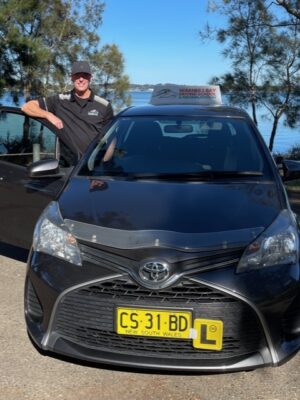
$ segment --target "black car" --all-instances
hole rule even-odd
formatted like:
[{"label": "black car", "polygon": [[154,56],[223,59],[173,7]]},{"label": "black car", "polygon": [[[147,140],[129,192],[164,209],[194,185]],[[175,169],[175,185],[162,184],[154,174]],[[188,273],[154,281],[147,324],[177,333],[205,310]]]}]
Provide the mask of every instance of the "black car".
[{"label": "black car", "polygon": [[[75,167],[71,144],[44,122],[25,117],[19,110],[1,108],[0,180],[0,239],[21,246],[29,246],[30,233],[37,218],[28,265],[25,288],[25,316],[29,335],[42,350],[94,362],[159,369],[216,371],[249,369],[283,363],[300,348],[299,234],[295,214],[291,211],[282,180],[300,177],[300,169],[297,163],[283,161],[283,178],[254,124],[244,111],[224,106],[178,105],[151,105],[129,108],[121,112],[112,123],[104,136],[95,141]],[[18,141],[12,130],[21,134]]]}]

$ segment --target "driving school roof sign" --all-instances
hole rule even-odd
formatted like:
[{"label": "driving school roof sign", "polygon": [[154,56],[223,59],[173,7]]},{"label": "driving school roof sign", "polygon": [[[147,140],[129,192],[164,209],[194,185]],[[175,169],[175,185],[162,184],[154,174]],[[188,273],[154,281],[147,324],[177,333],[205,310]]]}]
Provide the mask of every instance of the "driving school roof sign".
[{"label": "driving school roof sign", "polygon": [[191,86],[181,85],[168,84],[164,85],[155,85],[150,102],[151,104],[156,105],[190,104],[189,105],[193,104],[204,105],[220,105],[222,104],[220,88],[219,86]]}]

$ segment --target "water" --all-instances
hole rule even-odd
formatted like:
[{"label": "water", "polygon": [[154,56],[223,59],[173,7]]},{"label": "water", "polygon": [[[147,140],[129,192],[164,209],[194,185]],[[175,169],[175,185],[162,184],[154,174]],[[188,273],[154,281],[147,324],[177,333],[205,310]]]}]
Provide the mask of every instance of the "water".
[{"label": "water", "polygon": [[[300,134],[299,127],[292,129],[284,125],[283,121],[280,121],[275,139],[273,152],[285,152],[289,150],[292,146],[296,145],[300,145]],[[259,130],[268,146],[270,134],[272,126],[271,121],[263,117],[263,111],[259,109],[258,112],[258,126]],[[143,91],[133,91],[129,94],[131,94],[132,100],[132,106],[138,106],[145,105],[149,103],[151,96],[151,92]],[[7,93],[2,99],[2,104],[7,106],[14,105],[11,96]],[[24,103],[21,99],[20,104]],[[248,112],[250,110],[245,110]]]},{"label": "water", "polygon": [[[299,127],[292,129],[284,125],[283,120],[279,123],[275,139],[273,150],[274,153],[281,152],[285,152],[289,150],[292,146],[296,145],[300,145],[300,132]],[[269,144],[269,140],[272,127],[272,121],[268,120],[263,116],[264,112],[260,109],[258,109],[258,128],[268,147]],[[148,104],[151,97],[151,92],[136,92],[131,92],[132,100],[132,105],[137,106]],[[249,109],[245,110],[251,115]]]}]

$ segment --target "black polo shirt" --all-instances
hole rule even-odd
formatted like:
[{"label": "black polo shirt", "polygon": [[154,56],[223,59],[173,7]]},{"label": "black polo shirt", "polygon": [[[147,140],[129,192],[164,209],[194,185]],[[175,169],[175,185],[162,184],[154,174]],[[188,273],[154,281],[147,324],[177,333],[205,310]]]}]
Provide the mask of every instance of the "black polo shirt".
[{"label": "black polo shirt", "polygon": [[85,99],[82,99],[75,95],[74,89],[71,92],[60,94],[38,99],[40,107],[45,110],[51,112],[62,120],[64,127],[62,130],[62,134],[64,135],[75,151],[81,155],[90,143],[95,137],[103,132],[103,127],[110,122],[113,117],[113,112],[111,104],[106,100],[96,95],[92,91],[89,98]]}]

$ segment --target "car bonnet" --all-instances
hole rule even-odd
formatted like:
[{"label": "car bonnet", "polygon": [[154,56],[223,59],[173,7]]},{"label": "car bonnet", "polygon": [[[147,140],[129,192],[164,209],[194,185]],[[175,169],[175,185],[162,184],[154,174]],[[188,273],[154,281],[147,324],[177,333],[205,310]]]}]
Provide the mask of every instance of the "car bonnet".
[{"label": "car bonnet", "polygon": [[[60,211],[65,222],[77,238],[88,241],[119,248],[131,248],[159,246],[190,249],[230,248],[248,244],[273,221],[281,210],[276,185],[270,182],[233,182],[229,183],[195,182],[135,181],[104,179],[98,180],[79,177],[74,177],[69,182],[59,201]],[[96,181],[102,182],[97,189]]]}]

